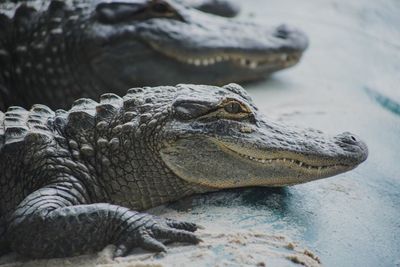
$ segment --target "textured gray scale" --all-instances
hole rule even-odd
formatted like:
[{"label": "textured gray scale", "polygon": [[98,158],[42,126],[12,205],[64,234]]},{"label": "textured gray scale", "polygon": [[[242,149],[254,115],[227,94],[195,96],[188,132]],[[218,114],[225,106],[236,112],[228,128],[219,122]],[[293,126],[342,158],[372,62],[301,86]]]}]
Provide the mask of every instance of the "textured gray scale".
[{"label": "textured gray scale", "polygon": [[[133,86],[166,84],[173,85],[181,81],[192,83],[219,84],[234,81],[244,81],[261,78],[269,73],[292,66],[298,62],[307,45],[307,37],[300,31],[289,26],[269,27],[223,19],[185,7],[174,1],[167,1],[175,16],[161,16],[150,11],[158,1],[103,1],[81,0],[51,1],[31,0],[17,1],[7,0],[0,3],[0,58],[0,94],[1,98],[0,109],[13,105],[23,106],[27,108],[36,103],[43,103],[53,108],[69,108],[72,101],[80,97],[89,97],[94,98],[109,90],[122,95],[126,89]],[[143,12],[136,16],[126,15],[139,7]],[[236,36],[241,27],[247,36]],[[112,112],[111,108],[103,107],[104,115]],[[222,1],[202,0],[211,4]],[[209,67],[210,75],[201,72]],[[102,20],[102,14],[108,19]],[[221,32],[217,37],[214,32]],[[153,15],[157,20],[150,19]]]},{"label": "textured gray scale", "polygon": [[[119,232],[132,230],[107,225],[115,221],[131,219],[119,225],[131,224],[134,231],[136,224],[151,228],[162,224],[166,235],[172,240],[197,243],[198,239],[192,234],[180,232],[167,228],[162,219],[128,210],[120,206],[96,203],[111,201],[108,193],[116,194],[113,202],[142,209],[146,206],[165,201],[165,197],[155,195],[149,196],[144,195],[132,200],[132,194],[140,190],[135,184],[130,186],[128,181],[114,179],[110,174],[124,175],[124,172],[133,173],[138,165],[131,166],[124,152],[115,156],[122,164],[129,164],[121,168],[97,169],[92,167],[97,151],[97,144],[105,144],[105,155],[99,159],[104,164],[112,164],[107,158],[108,150],[113,151],[122,149],[118,136],[127,124],[116,118],[136,118],[131,113],[126,117],[122,114],[114,114],[114,118],[121,126],[114,126],[116,136],[107,140],[100,136],[96,137],[98,141],[94,145],[88,141],[90,136],[94,138],[96,128],[85,127],[97,116],[99,105],[111,106],[120,112],[123,104],[122,98],[112,94],[101,96],[102,104],[89,99],[78,99],[69,111],[59,110],[55,112],[43,105],[34,105],[29,111],[13,106],[5,113],[0,113],[0,137],[10,136],[15,140],[24,140],[24,146],[16,146],[10,142],[10,150],[0,150],[0,168],[5,169],[0,175],[0,182],[11,180],[5,188],[0,188],[2,196],[1,208],[8,218],[13,210],[17,209],[8,228],[12,248],[25,255],[34,257],[65,256],[85,251],[100,250],[108,242],[128,242],[123,240],[112,240],[113,236],[121,236]],[[84,247],[79,247],[75,242],[79,236],[74,237],[63,243],[48,243],[48,235],[54,237],[54,231],[59,233],[73,228],[60,228],[65,222],[65,216],[71,216],[67,223],[73,225],[75,230],[82,229],[87,233],[95,234],[88,239],[97,238],[101,240],[86,243]],[[65,207],[60,218],[54,211],[51,222],[57,227],[46,225],[46,229],[39,223],[45,220],[36,221],[34,217],[37,210],[46,208],[53,209],[65,205],[77,205],[78,206]],[[39,234],[38,238],[31,239],[25,231],[27,227],[17,228],[24,223],[24,217],[32,217],[29,223]],[[57,138],[73,126],[71,123],[75,123],[77,127],[66,135],[68,145],[62,145]],[[5,251],[5,241],[3,230],[0,234],[0,253]],[[183,223],[181,228],[193,231],[197,228],[192,224]],[[94,175],[98,169],[105,176],[101,182]],[[89,203],[89,198],[96,202],[91,207],[78,205],[82,203]],[[33,249],[26,250],[34,239],[37,245]],[[36,141],[46,136],[46,146]],[[15,157],[20,157],[15,166],[9,163]],[[140,182],[143,192],[147,192],[146,183]],[[114,190],[105,193],[110,184],[114,185]],[[42,188],[35,183],[44,183],[51,185]],[[118,232],[109,235],[107,229],[114,229]],[[164,102],[171,99],[171,96],[162,96]],[[59,175],[57,184],[49,184]],[[37,192],[30,193],[31,188],[40,188]],[[101,223],[94,228],[90,228],[92,223]],[[152,249],[164,250],[164,246]],[[141,161],[150,159],[145,155]],[[18,203],[24,208],[15,208]],[[8,199],[10,193],[16,197]],[[86,237],[80,241],[88,242]],[[151,94],[151,88],[145,90]],[[85,212],[79,215],[79,209]],[[135,131],[135,127],[128,129]],[[108,223],[106,218],[112,219]],[[183,191],[189,191],[186,187]],[[181,225],[177,221],[175,225]],[[96,233],[101,228],[100,232]]]},{"label": "textured gray scale", "polygon": [[99,104],[97,102],[91,99],[85,98],[81,98],[83,99],[76,100],[73,104],[71,109],[68,114],[67,121],[68,121],[67,126],[67,131],[71,131],[76,132],[82,129],[92,129],[95,124],[95,120],[96,108]]},{"label": "textured gray scale", "polygon": [[[64,18],[69,16],[71,12],[69,7],[81,5],[80,1],[72,0],[61,1],[55,0],[50,1],[32,0],[24,0],[20,1],[1,1],[0,6],[0,52],[0,63],[5,71],[0,71],[0,93],[3,97],[0,101],[0,109],[7,105],[1,102],[7,102],[24,104],[19,99],[24,98],[28,99],[38,94],[29,87],[33,84],[42,87],[41,94],[45,97],[52,97],[50,92],[46,91],[45,87],[54,86],[59,86],[60,81],[65,88],[65,77],[68,66],[62,65],[62,71],[55,72],[55,62],[60,63],[60,49],[65,49],[65,44],[62,42],[63,38],[60,26]],[[27,87],[22,96],[21,92],[15,93],[12,84],[12,80],[8,80],[14,65],[14,70],[18,83],[17,87]],[[11,62],[9,50],[13,47],[17,56],[15,62]],[[36,70],[41,71],[46,71],[48,76],[42,75],[32,75]],[[34,38],[32,42],[25,42],[27,37],[32,38],[27,32],[32,32]],[[91,7],[88,1],[81,10],[83,15],[85,10]],[[56,94],[62,94],[62,90],[54,90]],[[47,55],[50,50],[55,56],[51,55]],[[38,34],[42,34],[42,38],[38,38]],[[17,34],[11,34],[14,30]],[[55,39],[62,37],[59,41]],[[40,58],[43,58],[42,63]]]},{"label": "textured gray scale", "polygon": [[109,94],[104,94],[100,96],[100,104],[96,106],[96,117],[98,121],[99,122],[103,120],[107,120],[111,118],[117,111],[118,109],[122,107],[123,99],[117,95],[116,94],[108,93]]},{"label": "textured gray scale", "polygon": [[48,126],[47,121],[50,117],[54,117],[54,112],[46,106],[42,105],[35,105],[28,111],[19,107],[10,107],[6,113],[1,113],[2,131],[1,129],[0,134],[4,143],[7,144],[21,143],[29,133],[36,132],[37,135],[36,138],[43,137],[43,139],[47,139],[49,134],[52,134]]},{"label": "textured gray scale", "polygon": [[[125,256],[134,246],[154,251],[167,251],[162,240],[197,244],[199,240],[192,232],[198,228],[195,224],[176,222],[138,212],[171,201],[193,194],[214,191],[219,188],[228,188],[244,186],[278,186],[301,183],[323,178],[353,169],[366,159],[368,152],[365,144],[349,133],[344,133],[331,137],[311,129],[300,130],[266,120],[254,109],[240,86],[231,83],[227,88],[195,85],[180,85],[176,87],[149,87],[131,90],[122,98],[112,94],[103,95],[99,102],[86,98],[76,100],[69,111],[59,110],[55,112],[43,105],[35,105],[28,111],[18,107],[10,107],[5,114],[0,113],[0,136],[2,140],[0,152],[0,254],[10,248],[23,256],[36,258],[72,256],[100,250],[110,243],[116,246],[114,256]],[[241,112],[231,108],[234,103],[247,106]],[[97,121],[104,113],[108,109],[109,120]],[[228,101],[229,108],[222,105]]]}]

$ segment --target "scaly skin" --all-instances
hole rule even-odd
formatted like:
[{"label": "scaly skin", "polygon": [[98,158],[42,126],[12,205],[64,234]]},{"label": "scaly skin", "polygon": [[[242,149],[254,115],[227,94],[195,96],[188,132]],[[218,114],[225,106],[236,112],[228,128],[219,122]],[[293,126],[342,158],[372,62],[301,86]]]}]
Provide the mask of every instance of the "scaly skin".
[{"label": "scaly skin", "polygon": [[242,88],[234,83],[221,87],[184,85],[130,89],[123,98],[113,94],[102,95],[99,103],[89,99],[78,99],[69,111],[59,110],[55,112],[43,105],[35,105],[28,111],[19,107],[10,107],[6,113],[0,113],[0,243],[3,253],[9,248],[27,257],[40,258],[71,256],[100,250],[108,244],[116,244],[115,256],[124,256],[134,247],[141,247],[153,251],[166,251],[162,240],[196,243],[200,240],[192,233],[197,228],[196,224],[169,220],[137,212],[193,194],[218,190],[222,188],[253,186],[280,186],[302,183],[330,176],[353,169],[366,159],[368,152],[365,144],[349,133],[330,137],[312,129],[299,129],[271,122],[260,114],[250,98]]},{"label": "scaly skin", "polygon": [[22,5],[14,13],[5,6],[8,2],[0,4],[0,9],[7,15],[0,15],[0,109],[5,110],[8,106],[16,105],[28,108],[34,104],[45,104],[52,108],[66,108],[76,99],[83,97],[95,98],[102,93],[111,92],[122,94],[129,88],[136,86],[163,85],[174,85],[181,82],[208,84],[218,84],[259,79],[275,71],[295,65],[299,60],[308,43],[307,38],[300,30],[287,26],[269,27],[228,19],[187,8],[175,2],[169,2],[162,0],[142,0],[120,1],[85,0],[79,1],[68,0],[64,2],[27,1],[38,10]]}]

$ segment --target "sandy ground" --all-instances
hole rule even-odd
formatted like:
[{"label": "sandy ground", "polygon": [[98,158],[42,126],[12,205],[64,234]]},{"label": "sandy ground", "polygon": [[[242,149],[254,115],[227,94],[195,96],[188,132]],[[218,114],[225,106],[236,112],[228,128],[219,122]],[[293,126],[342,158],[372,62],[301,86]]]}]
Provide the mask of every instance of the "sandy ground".
[{"label": "sandy ground", "polygon": [[[66,266],[77,266],[88,267],[92,266],[113,267],[147,267],[170,266],[244,266],[290,266],[299,264],[304,266],[315,267],[321,266],[319,258],[310,251],[300,247],[283,236],[271,235],[256,231],[235,229],[229,232],[225,225],[221,225],[216,227],[213,223],[202,225],[206,228],[199,231],[199,235],[204,241],[197,246],[185,246],[182,244],[174,244],[169,246],[168,253],[162,253],[158,254],[150,253],[138,249],[134,251],[132,255],[126,257],[113,259],[112,254],[115,248],[114,246],[107,247],[102,251],[96,254],[62,259],[40,260],[29,261],[18,258],[14,253],[0,259],[0,263],[2,267],[17,267]],[[163,213],[167,212],[168,217],[173,218],[182,218],[185,214],[168,209],[163,209]]]},{"label": "sandy ground", "polygon": [[92,266],[98,264],[105,266],[190,266],[194,263],[198,266],[287,266],[301,264],[308,266],[319,266],[319,259],[325,266],[400,266],[400,116],[400,15],[400,2],[396,0],[377,1],[361,0],[346,1],[332,0],[248,0],[240,2],[243,7],[242,18],[251,18],[262,23],[278,24],[285,22],[300,27],[309,34],[311,41],[310,47],[300,64],[294,68],[273,75],[270,79],[246,86],[260,109],[270,118],[301,126],[318,128],[332,134],[348,131],[356,133],[366,141],[370,150],[370,156],[366,163],[353,171],[332,178],[283,189],[256,189],[234,190],[190,198],[165,207],[159,207],[151,212],[165,216],[199,223],[206,228],[199,232],[204,241],[200,246],[173,246],[167,255],[155,255],[138,251],[132,256],[111,261],[109,248],[95,255],[59,260],[25,262],[12,255],[0,259],[0,263],[9,262],[4,266]]}]

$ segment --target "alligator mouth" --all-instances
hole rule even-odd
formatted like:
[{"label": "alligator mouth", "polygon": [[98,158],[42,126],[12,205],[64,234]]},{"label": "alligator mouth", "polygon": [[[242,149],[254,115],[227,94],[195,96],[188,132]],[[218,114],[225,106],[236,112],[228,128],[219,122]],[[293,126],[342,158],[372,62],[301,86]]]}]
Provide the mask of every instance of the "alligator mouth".
[{"label": "alligator mouth", "polygon": [[[161,152],[161,156],[168,167],[179,177],[189,182],[210,188],[233,188],[253,186],[286,186],[304,183],[336,175],[350,170],[354,168],[358,165],[341,159],[339,154],[336,156],[328,156],[321,152],[321,156],[316,155],[300,154],[289,151],[284,151],[268,153],[237,145],[234,141],[222,140],[217,137],[201,138],[190,138],[181,138],[174,142],[174,145],[165,147]],[[197,149],[193,150],[194,145]]]},{"label": "alligator mouth", "polygon": [[267,57],[253,58],[248,57],[241,55],[234,55],[224,54],[209,56],[177,56],[179,55],[170,56],[176,60],[189,65],[193,65],[197,67],[201,67],[213,65],[220,63],[232,63],[236,65],[244,68],[253,69],[262,69],[266,67],[277,66],[288,67],[296,64],[300,59],[302,53],[294,52],[292,53],[284,53],[272,54]]},{"label": "alligator mouth", "polygon": [[223,63],[228,63],[233,64],[239,67],[252,70],[276,68],[284,68],[292,66],[298,63],[302,55],[302,52],[281,52],[266,54],[258,56],[247,56],[243,54],[225,53],[206,54],[202,55],[201,54],[193,55],[184,55],[177,52],[173,52],[157,47],[159,46],[151,42],[151,47],[158,52],[178,62],[197,67],[207,67]]},{"label": "alligator mouth", "polygon": [[222,143],[218,142],[221,147],[225,150],[253,163],[258,164],[264,167],[269,166],[280,164],[278,165],[285,165],[286,167],[298,169],[306,173],[314,173],[319,176],[320,175],[329,174],[333,172],[341,172],[345,170],[348,170],[352,168],[350,165],[335,163],[337,164],[319,164],[311,163],[288,157],[268,158],[263,158],[252,156],[239,152],[232,148]]}]

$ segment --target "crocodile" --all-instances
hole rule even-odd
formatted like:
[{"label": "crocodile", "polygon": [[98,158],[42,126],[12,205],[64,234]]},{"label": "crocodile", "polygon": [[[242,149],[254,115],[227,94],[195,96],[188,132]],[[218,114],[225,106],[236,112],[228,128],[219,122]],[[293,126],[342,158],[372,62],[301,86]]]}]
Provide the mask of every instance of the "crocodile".
[{"label": "crocodile", "polygon": [[166,251],[165,241],[197,244],[200,240],[194,233],[198,226],[194,223],[177,221],[147,214],[141,211],[188,196],[230,188],[261,186],[278,187],[303,183],[335,175],[352,169],[367,159],[368,149],[364,142],[349,132],[331,136],[310,128],[303,129],[274,122],[261,114],[245,90],[237,84],[230,84],[220,87],[204,85],[180,84],[175,86],[146,87],[129,89],[124,97],[111,93],[101,95],[99,102],[86,98],[77,99],[69,111],[59,109],[55,111],[43,105],[33,105],[30,110],[15,106],[0,114],[0,242],[2,251],[12,250],[26,257],[37,258],[63,257],[98,251],[108,244],[116,245],[114,257],[127,255],[136,246],[155,252]]},{"label": "crocodile", "polygon": [[220,85],[231,82],[248,81],[261,78],[272,72],[296,65],[308,45],[308,39],[302,31],[284,24],[272,27],[220,17],[186,7],[178,3],[161,0],[72,0],[62,1],[29,1],[15,9],[13,4],[0,4],[4,14],[0,16],[0,110],[5,110],[8,106],[16,105],[28,108],[34,104],[45,104],[54,109],[59,108],[67,109],[74,100],[82,97],[95,98],[103,93],[112,92],[122,96],[128,88],[140,86],[174,85],[178,83],[194,83]]}]

